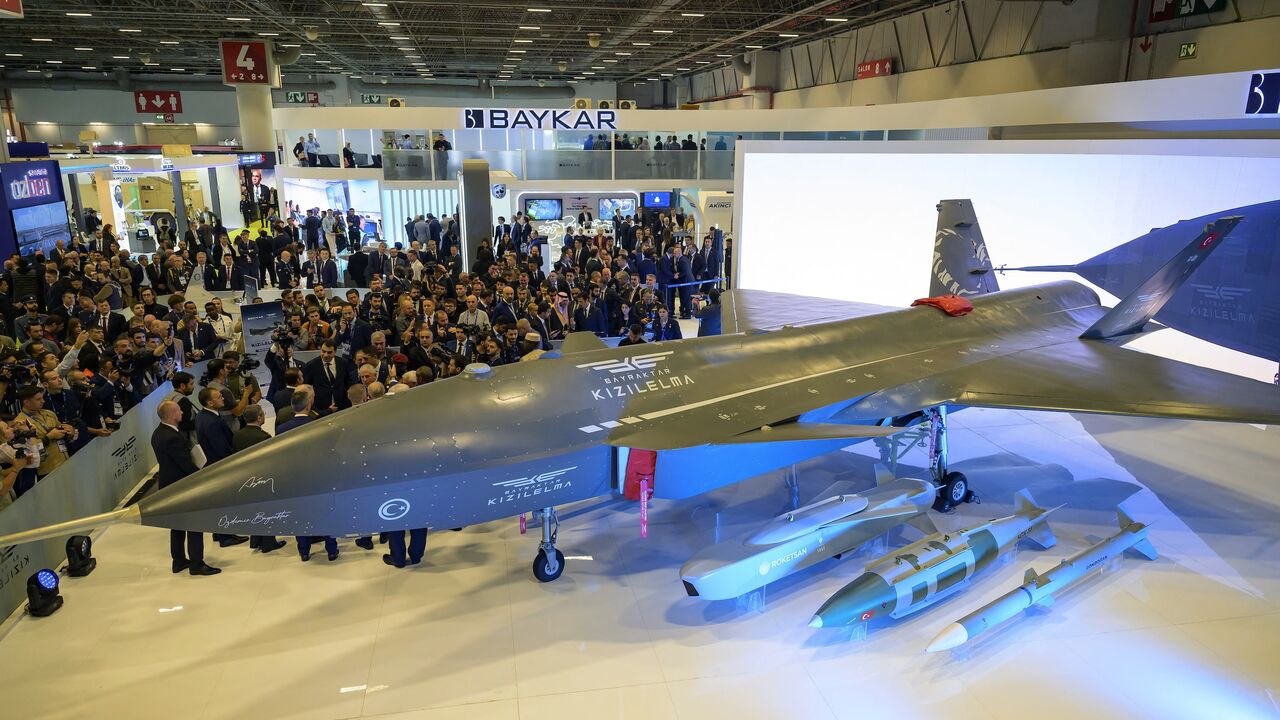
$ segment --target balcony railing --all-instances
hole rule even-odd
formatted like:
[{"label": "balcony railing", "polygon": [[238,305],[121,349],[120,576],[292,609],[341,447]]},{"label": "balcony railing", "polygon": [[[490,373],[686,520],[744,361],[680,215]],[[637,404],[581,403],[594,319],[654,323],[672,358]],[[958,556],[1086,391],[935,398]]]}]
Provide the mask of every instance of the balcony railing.
[{"label": "balcony railing", "polygon": [[461,170],[463,160],[480,159],[488,161],[492,169],[507,171],[521,180],[635,180],[658,179],[683,180],[732,180],[734,170],[734,151],[666,150],[477,150],[449,151],[384,149],[382,153],[383,174],[386,180],[406,181],[453,180]]}]

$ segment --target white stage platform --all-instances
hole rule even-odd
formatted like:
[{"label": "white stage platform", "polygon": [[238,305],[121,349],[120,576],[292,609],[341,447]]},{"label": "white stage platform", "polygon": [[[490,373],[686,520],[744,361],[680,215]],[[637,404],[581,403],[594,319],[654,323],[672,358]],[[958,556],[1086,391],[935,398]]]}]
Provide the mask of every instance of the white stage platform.
[{"label": "white stage platform", "polygon": [[[205,579],[170,574],[166,531],[132,526],[110,528],[95,546],[100,568],[86,579],[63,578],[64,608],[49,619],[22,618],[0,642],[5,718],[326,719],[369,717],[403,720],[539,719],[966,718],[1025,720],[1126,718],[1239,720],[1280,716],[1280,431],[1275,428],[967,409],[951,416],[952,465],[967,472],[984,502],[936,519],[945,528],[1009,513],[1013,491],[1026,485],[1042,505],[1068,504],[1051,518],[1060,545],[1048,552],[1025,549],[978,577],[966,591],[904,621],[871,628],[864,639],[847,630],[814,630],[805,626],[815,608],[858,573],[869,553],[824,563],[746,598],[711,603],[684,596],[677,569],[695,549],[791,507],[781,471],[688,501],[653,503],[649,538],[640,539],[637,505],[609,500],[562,510],[560,548],[571,558],[561,580],[542,586],[530,574],[536,536],[520,536],[515,519],[431,536],[423,565],[398,572],[346,540],[334,564],[319,551],[304,565],[291,547],[263,557],[242,546],[206,552],[223,574]],[[1115,529],[1114,504],[1125,499],[1134,518],[1150,523],[1159,561],[1125,557],[1116,568],[1038,612],[949,654],[926,655],[923,647],[944,625],[1018,585],[1027,566],[1042,570]],[[854,471],[869,484],[873,449],[868,443],[800,466],[800,501],[824,488],[833,474]]]}]

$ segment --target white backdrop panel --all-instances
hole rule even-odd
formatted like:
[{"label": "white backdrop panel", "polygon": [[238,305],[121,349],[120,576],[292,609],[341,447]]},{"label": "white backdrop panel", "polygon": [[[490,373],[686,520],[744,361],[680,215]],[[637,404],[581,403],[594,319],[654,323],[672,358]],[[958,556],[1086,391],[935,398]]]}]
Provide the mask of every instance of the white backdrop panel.
[{"label": "white backdrop panel", "polygon": [[[994,265],[1017,265],[1075,263],[1161,226],[1189,218],[1280,197],[1280,157],[1252,157],[1193,154],[1224,145],[1184,140],[1187,154],[1097,153],[1106,143],[745,143],[740,166],[741,228],[736,246],[739,287],[903,306],[927,293],[938,200],[949,198],[972,198]],[[1134,347],[1267,380],[1275,373],[1275,365],[1165,330],[1139,342]],[[1001,287],[1010,288],[1063,278],[1084,282],[1075,275],[1012,273],[1000,276]],[[1168,153],[1169,143],[1148,146]],[[1126,142],[1124,148],[1142,148],[1142,143]],[[1105,305],[1115,300],[1102,291]]]}]

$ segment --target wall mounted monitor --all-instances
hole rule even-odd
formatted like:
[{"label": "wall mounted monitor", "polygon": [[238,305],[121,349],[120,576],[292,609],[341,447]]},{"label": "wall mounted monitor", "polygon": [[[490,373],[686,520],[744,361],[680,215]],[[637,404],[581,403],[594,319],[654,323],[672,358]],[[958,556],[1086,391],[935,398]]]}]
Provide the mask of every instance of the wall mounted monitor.
[{"label": "wall mounted monitor", "polygon": [[643,195],[643,205],[647,208],[666,208],[671,207],[672,197],[672,193],[668,192],[645,192]]},{"label": "wall mounted monitor", "polygon": [[524,204],[524,213],[530,220],[541,221],[549,221],[558,220],[563,217],[563,203],[561,199],[543,198],[525,199]]},{"label": "wall mounted monitor", "polygon": [[628,197],[621,197],[617,198],[600,198],[599,202],[597,219],[608,219],[613,217],[615,211],[619,212],[623,217],[630,215],[634,216],[636,211],[636,202],[634,198]]},{"label": "wall mounted monitor", "polygon": [[29,255],[42,249],[47,256],[54,248],[57,241],[61,240],[69,244],[71,240],[65,202],[59,201],[51,203],[23,208],[13,209],[12,216],[18,250],[21,255]]}]

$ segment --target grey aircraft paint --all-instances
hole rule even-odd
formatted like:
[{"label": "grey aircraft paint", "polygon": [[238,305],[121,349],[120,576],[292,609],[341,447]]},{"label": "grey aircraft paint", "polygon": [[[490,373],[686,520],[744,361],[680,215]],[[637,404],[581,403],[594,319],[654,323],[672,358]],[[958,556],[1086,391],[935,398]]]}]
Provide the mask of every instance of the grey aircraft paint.
[{"label": "grey aircraft paint", "polygon": [[[415,388],[320,419],[211,465],[142,500],[136,508],[0,537],[2,545],[65,534],[68,529],[121,521],[192,531],[335,535],[479,523],[608,494],[616,447],[659,450],[658,496],[693,486],[700,492],[794,461],[798,450],[826,451],[842,442],[885,433],[876,422],[925,408],[949,404],[1110,413],[1271,424],[1280,423],[1280,388],[1079,337],[1108,313],[1093,291],[1075,282],[1059,282],[972,295],[973,312],[956,318],[926,306],[876,313],[865,306],[853,307],[846,319],[749,334],[750,313],[724,316],[726,335],[624,348],[607,348],[595,338],[570,337],[560,356],[513,364]],[[720,469],[692,463],[662,465],[663,453],[724,453]],[[755,453],[750,467],[734,467],[735,449],[774,448],[780,451]],[[972,262],[951,269],[953,277],[972,275]],[[544,549],[554,545],[554,531],[544,522]]]},{"label": "grey aircraft paint", "polygon": [[1051,272],[1074,272],[1118,297],[1129,296],[1185,244],[1187,237],[1222,216],[1241,216],[1241,221],[1223,245],[1204,261],[1187,285],[1166,299],[1166,303],[1155,318],[1159,323],[1238,351],[1280,362],[1280,283],[1275,281],[1280,275],[1280,200],[1226,210],[1157,229],[1075,265],[1058,265],[1008,269]]}]

